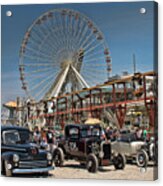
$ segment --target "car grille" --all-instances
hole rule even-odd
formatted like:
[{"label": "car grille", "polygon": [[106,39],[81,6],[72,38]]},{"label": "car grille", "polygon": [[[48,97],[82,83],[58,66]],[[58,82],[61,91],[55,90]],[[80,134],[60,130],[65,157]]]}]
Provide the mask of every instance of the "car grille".
[{"label": "car grille", "polygon": [[111,148],[110,144],[104,144],[103,147],[104,155],[103,159],[111,159]]},{"label": "car grille", "polygon": [[47,167],[47,161],[43,160],[42,161],[38,160],[40,161],[20,161],[19,163],[19,167],[22,168],[36,168]]}]

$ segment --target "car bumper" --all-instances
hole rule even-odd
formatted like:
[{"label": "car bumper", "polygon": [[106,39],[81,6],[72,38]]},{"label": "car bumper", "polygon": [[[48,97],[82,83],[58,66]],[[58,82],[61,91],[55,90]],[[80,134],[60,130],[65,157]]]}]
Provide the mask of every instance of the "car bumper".
[{"label": "car bumper", "polygon": [[16,174],[24,174],[29,173],[27,174],[34,173],[42,173],[47,172],[51,170],[54,170],[54,167],[52,166],[44,168],[42,168],[27,169],[21,169],[17,168],[12,170],[13,173]]}]

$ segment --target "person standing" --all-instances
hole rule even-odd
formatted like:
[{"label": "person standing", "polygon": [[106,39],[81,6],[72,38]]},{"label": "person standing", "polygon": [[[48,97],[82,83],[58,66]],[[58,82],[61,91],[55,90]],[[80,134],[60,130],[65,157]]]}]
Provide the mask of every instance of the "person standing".
[{"label": "person standing", "polygon": [[38,144],[39,146],[41,135],[37,126],[34,128],[33,137],[34,139],[34,143]]},{"label": "person standing", "polygon": [[52,153],[54,140],[54,135],[51,129],[50,128],[49,126],[47,133],[47,142],[49,145],[50,150]]}]

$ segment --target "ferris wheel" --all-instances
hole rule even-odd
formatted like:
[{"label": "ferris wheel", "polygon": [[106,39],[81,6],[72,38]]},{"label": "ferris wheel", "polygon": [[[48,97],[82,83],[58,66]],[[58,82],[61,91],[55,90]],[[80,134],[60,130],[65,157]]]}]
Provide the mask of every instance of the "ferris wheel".
[{"label": "ferris wheel", "polygon": [[37,100],[45,99],[49,99],[52,97],[56,97],[61,94],[90,87],[102,83],[107,80],[111,73],[112,68],[111,65],[111,59],[108,47],[102,33],[96,25],[88,18],[84,15],[76,11],[68,9],[54,9],[45,13],[36,19],[28,29],[23,39],[20,50],[19,68],[20,74],[20,79],[22,83],[22,87],[30,98]]}]

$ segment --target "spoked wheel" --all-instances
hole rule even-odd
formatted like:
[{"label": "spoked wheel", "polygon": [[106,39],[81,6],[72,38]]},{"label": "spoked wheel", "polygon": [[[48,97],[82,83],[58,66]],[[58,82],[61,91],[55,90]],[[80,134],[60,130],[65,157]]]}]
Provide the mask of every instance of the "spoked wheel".
[{"label": "spoked wheel", "polygon": [[149,159],[146,151],[144,150],[140,150],[137,154],[136,158],[136,162],[139,167],[146,167],[148,163],[148,159]]},{"label": "spoked wheel", "polygon": [[92,173],[93,173],[97,172],[98,168],[98,161],[97,157],[93,154],[91,154],[88,156],[87,163],[87,170]]},{"label": "spoked wheel", "polygon": [[113,158],[113,161],[115,169],[124,169],[125,168],[126,160],[125,156],[121,154],[119,154]]},{"label": "spoked wheel", "polygon": [[[54,96],[57,97],[60,93],[64,93],[94,86],[108,80],[111,74],[112,68],[112,64],[109,49],[103,34],[95,23],[94,23],[86,16],[74,10],[68,9],[53,9],[39,16],[30,26],[24,36],[20,50],[19,68],[20,74],[20,79],[22,83],[22,88],[26,93],[28,97],[37,101],[44,99],[49,99]],[[96,78],[96,74],[98,74],[98,78]]]},{"label": "spoked wheel", "polygon": [[63,165],[64,161],[64,153],[62,149],[61,148],[57,148],[54,152],[54,156],[53,157],[55,166],[57,166],[58,167]]}]

